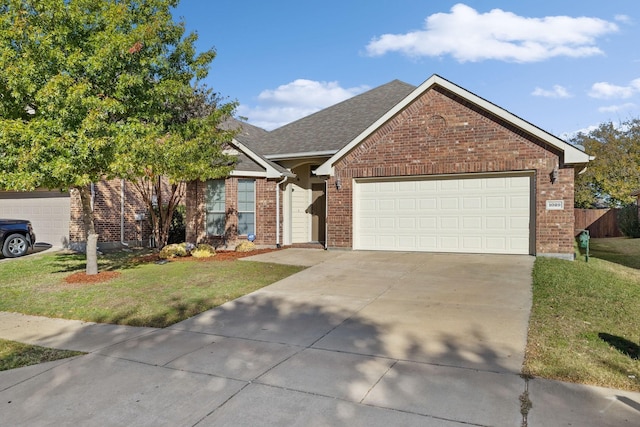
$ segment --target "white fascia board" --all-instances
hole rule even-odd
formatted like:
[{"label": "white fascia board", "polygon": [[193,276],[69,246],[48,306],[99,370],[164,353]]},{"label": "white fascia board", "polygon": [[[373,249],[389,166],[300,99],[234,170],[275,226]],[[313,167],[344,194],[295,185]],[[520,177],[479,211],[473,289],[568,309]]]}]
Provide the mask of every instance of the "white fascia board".
[{"label": "white fascia board", "polygon": [[243,144],[233,138],[232,144],[250,158],[261,166],[265,168],[264,176],[268,178],[278,178],[283,176],[283,174],[273,167],[267,162]]},{"label": "white fascia board", "polygon": [[349,143],[316,169],[316,175],[334,175],[333,165],[340,159],[381,126],[421,95],[433,86],[437,85],[461,97],[483,109],[497,116],[530,134],[561,150],[564,154],[564,163],[569,164],[582,164],[587,163],[594,158],[581,150],[501,108],[439,76],[434,74],[423,83]]},{"label": "white fascia board", "polygon": [[272,160],[285,160],[294,159],[307,158],[322,157],[331,156],[336,153],[336,150],[328,150],[326,151],[311,152],[293,153],[278,154],[270,155],[266,155],[265,158]]},{"label": "white fascia board", "polygon": [[245,171],[233,170],[230,174],[230,176],[237,177],[258,177],[267,178],[267,173],[265,172],[253,171]]}]

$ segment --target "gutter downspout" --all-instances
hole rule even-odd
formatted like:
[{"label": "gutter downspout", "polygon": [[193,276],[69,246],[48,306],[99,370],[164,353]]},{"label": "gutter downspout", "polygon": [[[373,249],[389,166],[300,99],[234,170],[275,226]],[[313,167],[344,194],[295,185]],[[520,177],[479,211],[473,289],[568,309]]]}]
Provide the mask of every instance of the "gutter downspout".
[{"label": "gutter downspout", "polygon": [[324,228],[325,226],[324,250],[328,250],[328,229],[329,207],[329,199],[328,195],[329,183],[329,178],[325,179],[325,221]]},{"label": "gutter downspout", "polygon": [[288,178],[286,175],[281,181],[277,182],[276,189],[276,247],[279,248],[281,247],[280,240],[280,185],[286,182]]},{"label": "gutter downspout", "polygon": [[123,178],[121,181],[121,204],[120,227],[120,237],[121,237],[120,241],[121,245],[126,246],[124,247],[129,247],[129,244],[125,243],[124,240],[124,222],[125,212],[124,214],[125,206],[125,181]]}]

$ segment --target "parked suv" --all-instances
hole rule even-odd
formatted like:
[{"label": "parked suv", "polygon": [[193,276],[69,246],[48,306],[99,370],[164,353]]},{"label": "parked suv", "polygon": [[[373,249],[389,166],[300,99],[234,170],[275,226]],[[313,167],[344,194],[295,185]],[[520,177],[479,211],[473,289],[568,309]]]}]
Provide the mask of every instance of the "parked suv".
[{"label": "parked suv", "polygon": [[33,231],[32,224],[27,220],[0,219],[0,247],[4,256],[10,258],[22,256],[26,254],[30,247],[32,247],[35,242],[36,237]]}]

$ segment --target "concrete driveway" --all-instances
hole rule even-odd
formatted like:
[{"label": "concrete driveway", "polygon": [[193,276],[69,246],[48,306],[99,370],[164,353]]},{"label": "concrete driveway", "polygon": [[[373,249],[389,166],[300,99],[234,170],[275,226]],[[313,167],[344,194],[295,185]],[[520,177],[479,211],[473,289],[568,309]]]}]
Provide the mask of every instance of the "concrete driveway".
[{"label": "concrete driveway", "polygon": [[[165,329],[123,327],[0,314],[0,337],[52,346],[89,351],[90,355],[0,373],[0,425],[158,426],[417,426],[458,427],[471,425],[523,426],[520,401],[529,383],[520,377],[531,299],[531,271],[534,257],[514,256],[325,251],[302,249],[290,249],[251,257],[256,260],[312,266],[302,272],[263,289]],[[538,409],[537,418],[529,416],[529,425],[590,425],[623,425],[620,420],[633,420],[624,409],[606,399],[607,408],[600,412],[601,394],[591,400],[593,412],[584,412],[582,389],[536,379],[536,393],[542,403],[556,410]],[[561,396],[569,396],[580,411],[569,410]]]}]

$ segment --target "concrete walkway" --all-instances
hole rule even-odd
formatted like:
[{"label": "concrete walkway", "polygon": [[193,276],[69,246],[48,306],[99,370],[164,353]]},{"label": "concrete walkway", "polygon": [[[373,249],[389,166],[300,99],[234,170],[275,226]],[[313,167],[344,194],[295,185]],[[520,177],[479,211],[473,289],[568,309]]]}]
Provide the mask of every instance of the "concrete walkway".
[{"label": "concrete walkway", "polygon": [[[640,394],[520,377],[531,300],[530,289],[532,257],[329,251],[291,249],[255,256],[252,260],[309,265],[304,271],[251,294],[165,329],[125,327],[0,313],[0,338],[88,352],[86,356],[0,372],[0,425],[18,426],[59,425],[132,426],[437,426],[553,426],[636,426],[640,424]],[[528,396],[533,406],[526,418],[521,413],[521,398]]]}]

